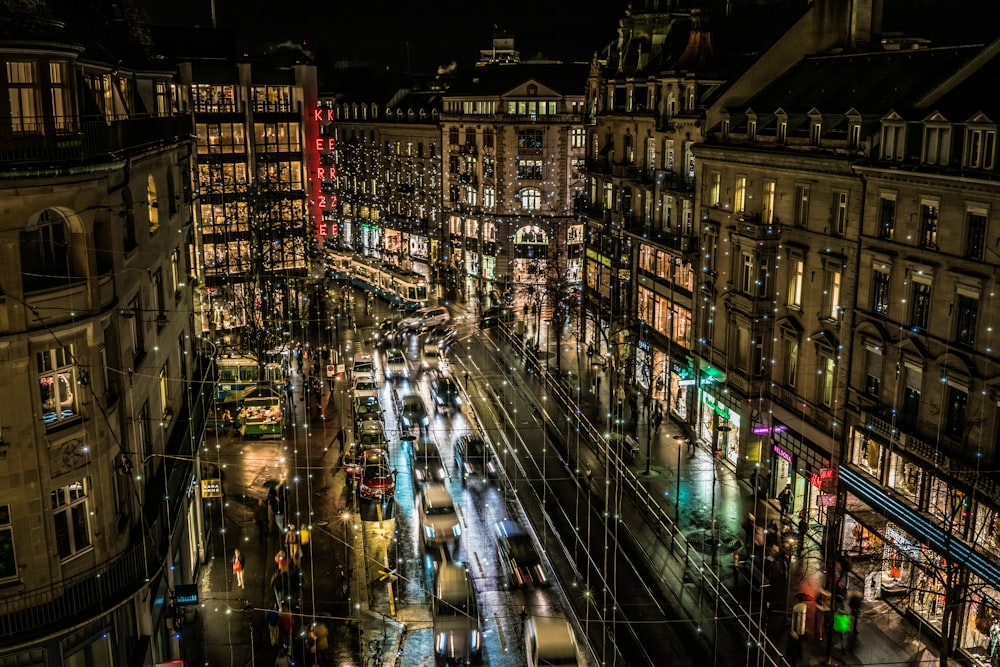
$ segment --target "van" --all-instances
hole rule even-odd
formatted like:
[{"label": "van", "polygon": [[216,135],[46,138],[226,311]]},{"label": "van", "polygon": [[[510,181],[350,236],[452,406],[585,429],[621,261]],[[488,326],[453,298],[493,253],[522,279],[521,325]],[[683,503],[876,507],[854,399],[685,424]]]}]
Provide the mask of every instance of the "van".
[{"label": "van", "polygon": [[577,644],[571,625],[564,617],[529,616],[525,621],[524,635],[526,646],[527,664],[531,667],[549,666],[568,667],[582,667],[586,664]]},{"label": "van", "polygon": [[480,663],[482,659],[482,641],[475,587],[464,563],[442,562],[436,575],[432,609],[435,659],[440,664],[461,664]]},{"label": "van", "polygon": [[446,306],[432,306],[419,309],[413,313],[413,315],[402,320],[399,326],[403,331],[417,331],[421,332],[441,324],[445,324],[451,320],[450,312]]}]

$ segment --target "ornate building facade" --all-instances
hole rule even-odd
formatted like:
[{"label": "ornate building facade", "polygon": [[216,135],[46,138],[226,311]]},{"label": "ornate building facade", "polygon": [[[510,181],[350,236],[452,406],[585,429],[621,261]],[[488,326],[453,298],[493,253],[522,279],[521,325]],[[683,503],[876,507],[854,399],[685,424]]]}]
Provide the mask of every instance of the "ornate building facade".
[{"label": "ornate building facade", "polygon": [[175,114],[172,73],[158,64],[143,26],[130,19],[110,22],[112,7],[100,4],[83,9],[43,3],[0,3],[0,155],[0,209],[0,391],[4,397],[0,420],[0,663],[32,666],[145,664],[179,657],[170,602],[181,584],[191,583],[202,550],[201,507],[195,487],[195,458],[203,419],[196,400],[204,369],[192,337],[191,301],[186,248],[192,238],[191,193],[187,185],[192,149],[190,116]]}]

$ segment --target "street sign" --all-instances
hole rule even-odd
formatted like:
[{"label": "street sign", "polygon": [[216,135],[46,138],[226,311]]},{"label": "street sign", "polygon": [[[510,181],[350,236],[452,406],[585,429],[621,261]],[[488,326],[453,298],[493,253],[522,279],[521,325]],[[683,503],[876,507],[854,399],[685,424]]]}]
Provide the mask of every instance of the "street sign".
[{"label": "street sign", "polygon": [[211,478],[201,480],[202,490],[202,498],[213,498],[222,497],[221,479],[217,478]]},{"label": "street sign", "polygon": [[382,568],[379,570],[379,574],[378,581],[395,581],[398,577],[395,569],[391,569]]}]

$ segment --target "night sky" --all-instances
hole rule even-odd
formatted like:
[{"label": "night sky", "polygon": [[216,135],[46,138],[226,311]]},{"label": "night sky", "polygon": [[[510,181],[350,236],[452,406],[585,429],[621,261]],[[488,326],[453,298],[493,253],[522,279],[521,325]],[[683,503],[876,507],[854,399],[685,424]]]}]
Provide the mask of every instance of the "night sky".
[{"label": "night sky", "polygon": [[[556,0],[503,0],[496,2],[449,0],[402,2],[395,0],[344,1],[288,0],[281,2],[258,0],[216,0],[217,26],[237,31],[241,48],[248,51],[267,41],[304,41],[324,61],[352,60],[388,65],[395,69],[426,73],[455,60],[459,66],[472,65],[480,49],[490,47],[494,28],[513,32],[523,60],[537,55],[567,61],[585,61],[615,38],[618,22],[627,8],[628,0],[585,0],[573,3]],[[155,23],[210,25],[211,0],[141,0]]]}]

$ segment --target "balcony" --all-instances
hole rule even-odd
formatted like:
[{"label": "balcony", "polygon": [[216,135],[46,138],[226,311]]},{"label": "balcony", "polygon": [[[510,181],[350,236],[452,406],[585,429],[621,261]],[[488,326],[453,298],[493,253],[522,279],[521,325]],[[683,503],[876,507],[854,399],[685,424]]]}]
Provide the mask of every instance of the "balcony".
[{"label": "balcony", "polygon": [[71,132],[10,135],[8,130],[0,133],[0,161],[9,164],[47,162],[93,162],[117,158],[144,148],[190,140],[194,132],[191,116],[151,117],[111,121],[90,121],[82,123],[79,129]]},{"label": "balcony", "polygon": [[688,177],[672,172],[659,172],[658,179],[662,189],[678,193],[692,193],[695,191],[696,179],[692,177]]},{"label": "balcony", "polygon": [[780,240],[781,229],[776,219],[769,223],[763,222],[759,213],[750,213],[745,211],[736,213],[733,217],[737,233],[746,237],[757,240],[772,240],[776,241]]},{"label": "balcony", "polygon": [[[77,280],[55,287],[25,293],[24,297],[27,319],[26,325],[30,329],[43,328],[79,317],[81,311],[90,312],[97,310],[103,311],[113,303],[115,298],[113,281],[110,274],[97,278],[99,304],[91,304],[90,283],[85,280]],[[5,331],[5,327],[0,327],[0,331]]]},{"label": "balcony", "polygon": [[611,170],[612,176],[618,178],[638,180],[640,171],[636,165],[632,164],[613,164]]},{"label": "balcony", "polygon": [[807,423],[820,429],[823,433],[828,435],[832,432],[833,418],[827,411],[811,403],[794,391],[779,385],[773,384],[770,389],[772,398],[786,407],[792,414],[804,419]]},{"label": "balcony", "polygon": [[731,308],[745,314],[755,317],[766,316],[773,310],[773,299],[768,296],[753,296],[743,293],[735,291],[731,291],[725,295]]},{"label": "balcony", "polygon": [[610,163],[606,156],[603,156],[598,158],[591,158],[586,160],[586,169],[589,173],[596,174],[611,174],[611,168]]}]

